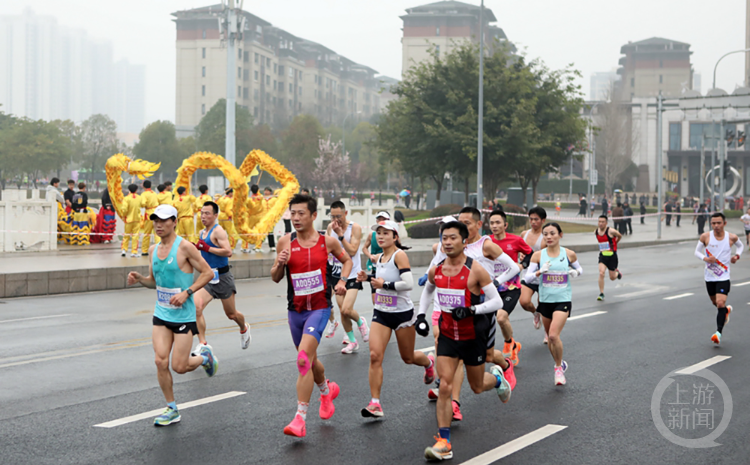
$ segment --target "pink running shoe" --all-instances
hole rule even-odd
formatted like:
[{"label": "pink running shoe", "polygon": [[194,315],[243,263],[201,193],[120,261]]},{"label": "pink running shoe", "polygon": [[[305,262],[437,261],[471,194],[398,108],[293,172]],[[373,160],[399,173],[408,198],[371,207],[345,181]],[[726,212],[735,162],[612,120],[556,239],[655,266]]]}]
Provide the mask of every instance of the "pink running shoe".
[{"label": "pink running shoe", "polygon": [[286,435],[298,437],[305,437],[306,433],[306,428],[305,421],[298,413],[290,424],[284,428],[284,434]]},{"label": "pink running shoe", "polygon": [[435,377],[435,365],[434,356],[432,353],[427,356],[431,363],[431,365],[425,368],[424,381],[425,384],[430,384],[434,381]]},{"label": "pink running shoe", "polygon": [[535,312],[533,316],[533,323],[534,327],[536,330],[540,329],[541,325],[541,315],[539,312]]},{"label": "pink running shoe", "polygon": [[459,404],[454,400],[452,402],[452,406],[453,414],[452,421],[462,421],[463,417],[462,413],[461,412]]},{"label": "pink running shoe", "polygon": [[367,322],[365,318],[364,317],[360,317],[360,325],[358,325],[358,328],[362,336],[363,340],[363,342],[368,342],[369,340],[369,327]]},{"label": "pink running shoe", "polygon": [[383,417],[384,415],[381,405],[378,403],[370,402],[368,406],[361,410],[361,415],[366,418],[373,417]]},{"label": "pink running shoe", "polygon": [[333,324],[329,322],[326,327],[324,331],[324,334],[326,338],[333,338],[337,329],[339,325],[338,321],[334,320]]},{"label": "pink running shoe", "polygon": [[433,388],[428,391],[428,399],[431,401],[437,401],[437,400],[439,396],[439,388]]},{"label": "pink running shoe", "polygon": [[513,363],[511,363],[510,359],[506,358],[506,360],[509,364],[509,367],[503,371],[503,375],[510,385],[511,391],[515,389],[516,383],[516,378],[514,372],[514,367]]},{"label": "pink running shoe", "polygon": [[349,342],[341,351],[342,354],[352,354],[358,350],[359,346],[357,342]]},{"label": "pink running shoe", "polygon": [[339,386],[334,382],[328,381],[329,389],[329,394],[325,396],[321,394],[320,401],[320,407],[319,412],[321,419],[326,420],[331,418],[335,412],[335,407],[332,401],[337,398],[339,394],[340,390]]}]

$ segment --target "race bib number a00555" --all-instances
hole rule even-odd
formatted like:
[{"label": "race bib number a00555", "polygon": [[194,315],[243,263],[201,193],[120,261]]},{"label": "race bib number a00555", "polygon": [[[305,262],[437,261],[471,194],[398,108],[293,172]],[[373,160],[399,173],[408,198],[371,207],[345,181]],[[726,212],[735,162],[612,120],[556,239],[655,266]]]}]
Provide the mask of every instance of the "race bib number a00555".
[{"label": "race bib number a00555", "polygon": [[293,290],[295,295],[300,296],[310,295],[324,290],[324,284],[322,274],[320,270],[313,270],[313,271],[302,273],[291,273]]}]

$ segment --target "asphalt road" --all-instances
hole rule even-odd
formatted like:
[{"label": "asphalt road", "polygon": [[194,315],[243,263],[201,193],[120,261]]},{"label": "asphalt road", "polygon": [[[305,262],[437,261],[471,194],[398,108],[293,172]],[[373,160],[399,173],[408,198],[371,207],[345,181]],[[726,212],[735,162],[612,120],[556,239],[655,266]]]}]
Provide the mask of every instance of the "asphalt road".
[{"label": "asphalt road", "polygon": [[[359,412],[369,401],[367,348],[362,344],[358,355],[340,355],[341,328],[334,339],[324,339],[319,352],[329,378],[342,386],[334,417],[326,423],[318,418],[316,388],[307,422],[307,437],[301,440],[284,436],[281,430],[293,417],[296,408],[294,350],[286,323],[285,285],[261,280],[238,282],[238,305],[253,325],[253,342],[247,351],[240,350],[238,333],[216,302],[208,308],[209,341],[221,361],[218,375],[210,379],[201,371],[175,376],[177,404],[235,392],[240,394],[181,410],[182,423],[166,428],[154,428],[151,417],[107,428],[93,426],[162,408],[165,404],[157,383],[150,338],[154,291],[141,289],[37,298],[7,299],[0,304],[0,463],[5,464],[184,464],[299,463],[406,464],[423,462],[422,454],[437,432],[434,405],[427,401],[422,369],[403,365],[393,342],[387,349],[382,403],[386,417],[378,422],[361,418]],[[600,464],[605,463],[746,463],[750,452],[748,440],[750,341],[745,337],[750,289],[750,267],[743,258],[732,270],[733,284],[729,299],[734,308],[721,348],[708,341],[715,328],[715,315],[706,296],[701,263],[693,257],[694,242],[677,245],[624,250],[619,254],[624,280],[607,283],[606,302],[597,302],[596,254],[579,254],[585,275],[574,280],[573,318],[561,333],[569,366],[566,387],[553,386],[553,363],[540,331],[534,331],[530,315],[518,306],[511,317],[517,339],[523,343],[517,375],[518,384],[509,403],[502,405],[492,392],[474,395],[465,383],[462,398],[464,421],[453,426],[454,463],[487,464],[513,450],[514,440],[524,437],[523,447],[501,459],[500,463]],[[716,430],[732,405],[731,420],[713,448],[689,448],[671,443],[658,432],[651,411],[652,397],[659,381],[675,370],[694,365],[717,356],[731,356],[709,368],[728,386],[732,402],[715,388],[712,397],[696,403],[696,386],[707,381],[695,375],[674,375],[686,405],[683,420],[697,410],[714,413],[713,429],[684,426],[676,435],[696,439]],[[673,383],[656,404],[666,425],[677,387]],[[369,292],[362,292],[356,307],[370,319]],[[417,349],[433,346],[432,336],[417,339]]]}]

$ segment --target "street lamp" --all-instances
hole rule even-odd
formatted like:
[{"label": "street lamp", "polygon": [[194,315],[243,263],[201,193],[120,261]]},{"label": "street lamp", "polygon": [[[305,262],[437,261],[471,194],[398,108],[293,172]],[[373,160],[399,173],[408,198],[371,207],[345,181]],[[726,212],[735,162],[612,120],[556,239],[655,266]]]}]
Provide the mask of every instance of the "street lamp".
[{"label": "street lamp", "polygon": [[590,159],[589,180],[589,188],[590,192],[589,199],[589,204],[592,202],[595,195],[595,185],[591,183],[593,174],[596,169],[595,164],[595,151],[596,147],[595,143],[594,124],[594,109],[602,102],[597,102],[590,108],[591,128],[590,130],[591,134],[591,145],[592,151]]},{"label": "street lamp", "polygon": [[481,211],[483,204],[483,81],[484,65],[483,61],[484,49],[483,16],[484,0],[482,0],[480,5],[479,26],[479,39],[480,45],[479,68],[478,111],[478,140],[477,163],[477,208]]},{"label": "street lamp", "polygon": [[724,58],[729,55],[739,53],[743,53],[750,52],[750,47],[745,49],[732,51],[725,54],[718,59],[715,65],[713,73],[713,82],[712,89],[716,89],[716,73],[718,65],[721,61]]}]

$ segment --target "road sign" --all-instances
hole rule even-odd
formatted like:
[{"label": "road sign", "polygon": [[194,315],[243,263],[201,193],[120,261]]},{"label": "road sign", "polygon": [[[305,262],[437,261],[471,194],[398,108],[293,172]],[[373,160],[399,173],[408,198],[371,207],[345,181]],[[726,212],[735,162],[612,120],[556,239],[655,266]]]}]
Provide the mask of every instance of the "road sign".
[{"label": "road sign", "polygon": [[591,170],[589,183],[590,183],[591,186],[596,186],[598,183],[598,170]]}]

